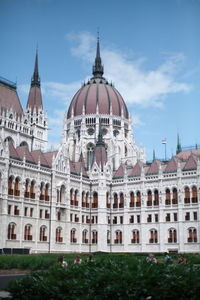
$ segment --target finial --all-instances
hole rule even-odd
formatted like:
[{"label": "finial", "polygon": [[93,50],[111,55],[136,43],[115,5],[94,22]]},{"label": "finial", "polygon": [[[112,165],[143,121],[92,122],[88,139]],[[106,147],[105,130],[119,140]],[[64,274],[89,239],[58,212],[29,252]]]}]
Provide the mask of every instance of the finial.
[{"label": "finial", "polygon": [[182,150],[180,141],[179,132],[177,135],[177,145],[176,154],[180,153]]},{"label": "finial", "polygon": [[38,46],[37,44],[36,52],[35,63],[33,76],[31,82],[31,86],[39,86],[40,88],[40,81],[38,67]]},{"label": "finial", "polygon": [[101,63],[100,51],[99,38],[99,30],[97,33],[97,44],[96,55],[95,62],[93,68],[93,74],[95,78],[102,78],[102,76],[104,72],[103,67]]}]

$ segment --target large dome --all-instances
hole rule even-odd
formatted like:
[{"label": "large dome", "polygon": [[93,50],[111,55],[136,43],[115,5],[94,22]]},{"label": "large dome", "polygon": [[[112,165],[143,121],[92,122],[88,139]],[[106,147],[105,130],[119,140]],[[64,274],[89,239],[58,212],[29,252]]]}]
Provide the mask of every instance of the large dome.
[{"label": "large dome", "polygon": [[103,73],[103,67],[101,63],[99,43],[98,39],[97,46],[97,51],[95,61],[93,68],[93,76],[88,82],[88,83],[83,85],[75,95],[72,100],[68,110],[67,119],[71,118],[73,113],[74,117],[82,115],[83,111],[84,111],[86,115],[91,114],[110,114],[112,110],[112,115],[121,117],[123,112],[123,116],[128,119],[128,111],[125,103],[122,97],[119,92],[115,89],[113,85],[108,83],[106,79],[102,77]]},{"label": "large dome", "polygon": [[98,114],[110,114],[112,109],[112,114],[118,116],[122,117],[122,109],[123,111],[124,118],[128,118],[128,113],[126,105],[122,97],[118,91],[102,77],[103,78],[97,78],[93,77],[88,83],[83,85],[81,89],[76,93],[71,102],[68,112],[67,119],[71,118],[73,109],[73,115],[76,116],[82,115],[84,109],[86,115],[89,114],[96,114],[98,109]]}]

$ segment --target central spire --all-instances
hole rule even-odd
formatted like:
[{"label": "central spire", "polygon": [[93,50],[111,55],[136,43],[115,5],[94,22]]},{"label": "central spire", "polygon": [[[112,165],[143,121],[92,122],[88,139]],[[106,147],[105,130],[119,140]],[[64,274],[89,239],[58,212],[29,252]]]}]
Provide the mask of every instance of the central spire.
[{"label": "central spire", "polygon": [[97,42],[97,47],[96,54],[95,63],[93,67],[93,73],[94,77],[99,78],[97,77],[102,77],[102,76],[104,72],[103,67],[101,63],[100,50],[99,39],[99,35],[98,33]]},{"label": "central spire", "polygon": [[36,54],[35,63],[33,76],[31,82],[31,86],[36,86],[40,87],[40,81],[38,67],[38,51],[37,49]]}]

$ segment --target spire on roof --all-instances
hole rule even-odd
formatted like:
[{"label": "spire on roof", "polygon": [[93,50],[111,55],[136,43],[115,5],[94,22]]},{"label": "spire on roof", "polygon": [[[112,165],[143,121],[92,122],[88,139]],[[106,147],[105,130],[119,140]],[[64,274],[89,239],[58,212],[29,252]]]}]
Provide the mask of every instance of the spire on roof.
[{"label": "spire on roof", "polygon": [[31,82],[31,86],[39,86],[40,88],[40,81],[38,67],[38,50],[37,48],[36,53],[35,63],[33,76]]},{"label": "spire on roof", "polygon": [[98,32],[97,41],[97,46],[96,55],[95,62],[93,68],[93,73],[94,77],[99,77],[101,78],[104,72],[103,67],[101,63],[100,51],[99,38],[99,34]]},{"label": "spire on roof", "polygon": [[179,134],[177,134],[177,143],[176,154],[180,153],[182,150],[180,142]]}]

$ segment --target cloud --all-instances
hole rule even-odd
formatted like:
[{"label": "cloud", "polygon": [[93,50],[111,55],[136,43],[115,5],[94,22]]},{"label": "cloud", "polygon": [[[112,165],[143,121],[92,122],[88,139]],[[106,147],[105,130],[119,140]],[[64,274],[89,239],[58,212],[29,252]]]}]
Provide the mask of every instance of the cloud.
[{"label": "cloud", "polygon": [[[142,57],[134,61],[134,60],[129,59],[125,52],[120,51],[112,47],[112,48],[101,49],[101,56],[105,66],[106,76],[107,79],[113,82],[122,95],[126,103],[131,105],[136,104],[144,107],[153,106],[162,107],[165,98],[170,94],[182,92],[184,93],[190,91],[191,87],[190,85],[184,82],[179,82],[177,78],[185,58],[182,53],[164,55],[165,62],[153,70],[151,69],[144,71],[142,67],[145,63],[149,63],[147,59]],[[73,33],[67,35],[68,40],[73,44],[71,48],[71,53],[84,61],[89,62],[94,61],[95,50],[94,49],[96,45],[95,39],[90,33],[84,32],[85,33],[71,34]]]}]

